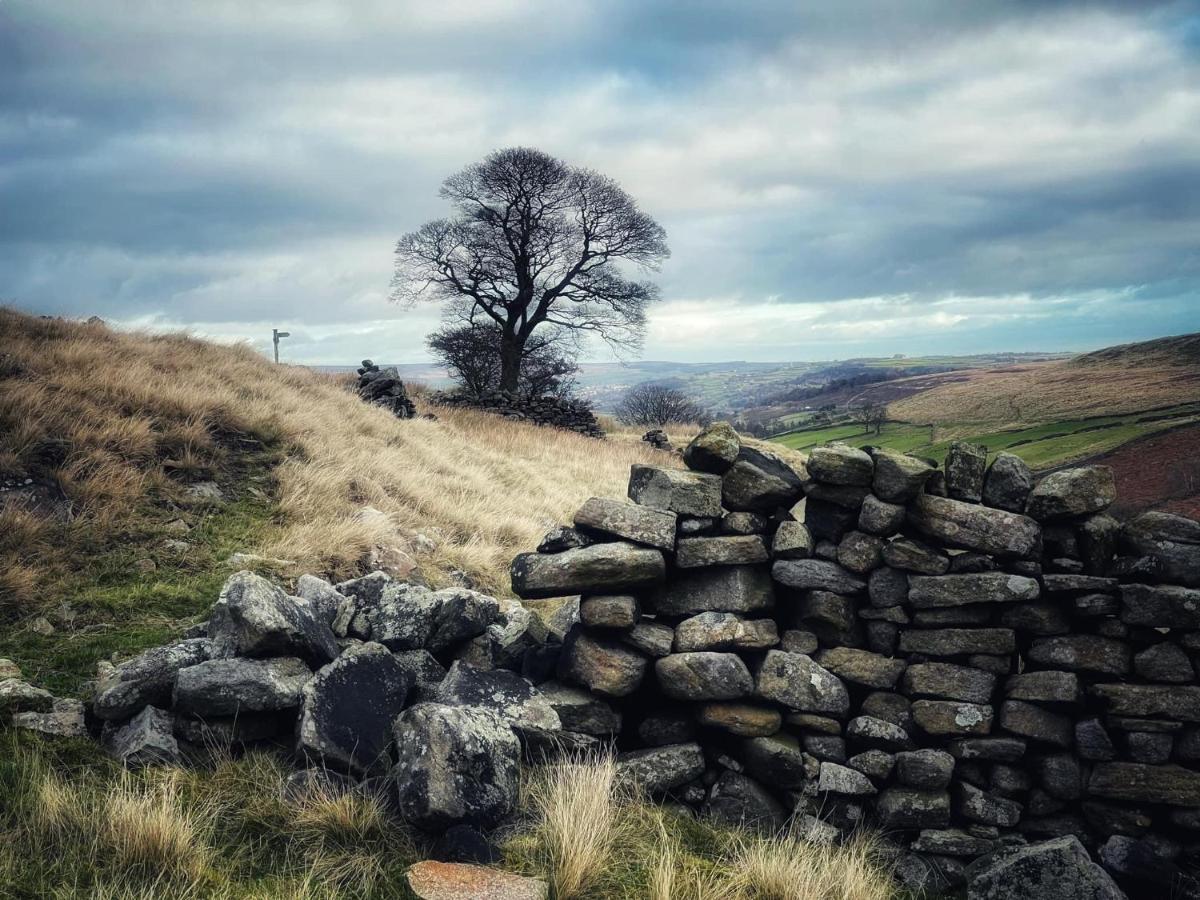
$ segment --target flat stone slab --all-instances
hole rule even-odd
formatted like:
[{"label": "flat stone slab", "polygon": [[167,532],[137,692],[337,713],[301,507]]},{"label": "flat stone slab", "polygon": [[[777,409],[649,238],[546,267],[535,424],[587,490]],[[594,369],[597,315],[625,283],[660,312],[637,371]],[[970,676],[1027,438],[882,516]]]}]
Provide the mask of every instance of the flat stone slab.
[{"label": "flat stone slab", "polygon": [[1111,714],[1119,716],[1160,717],[1183,722],[1200,722],[1200,687],[1176,685],[1168,686],[1121,684],[1098,684],[1091,688],[1092,694],[1103,701]]},{"label": "flat stone slab", "polygon": [[512,589],[515,594],[527,600],[587,593],[611,594],[647,588],[663,581],[666,573],[665,561],[660,550],[622,542],[596,544],[555,554],[522,553],[514,559],[511,566]]},{"label": "flat stone slab", "polygon": [[481,866],[459,863],[450,863],[428,860],[414,864],[406,873],[409,888],[422,900],[546,900],[550,894],[548,884],[541,880],[520,876]]},{"label": "flat stone slab", "polygon": [[1019,514],[927,494],[918,496],[909,509],[909,521],[923,532],[950,545],[1006,558],[1031,558],[1039,551],[1041,538],[1041,526],[1032,518]]},{"label": "flat stone slab", "polygon": [[745,613],[769,609],[775,605],[774,588],[769,572],[762,566],[727,566],[676,573],[669,584],[663,585],[650,595],[647,605],[649,611],[669,616],[688,616],[711,611]]},{"label": "flat stone slab", "polygon": [[766,541],[762,535],[744,535],[681,538],[676,549],[676,565],[682,568],[692,568],[723,565],[747,565],[765,562],[769,557]]},{"label": "flat stone slab", "polygon": [[574,514],[574,525],[583,532],[598,532],[663,550],[671,550],[674,545],[677,517],[675,513],[625,501],[592,497]]},{"label": "flat stone slab", "polygon": [[999,572],[975,574],[961,574],[934,576],[910,575],[908,601],[916,609],[946,608],[978,603],[1006,603],[1037,600],[1040,592],[1038,582],[1029,577]]},{"label": "flat stone slab", "polygon": [[1200,772],[1177,765],[1151,765],[1129,762],[1102,762],[1095,765],[1087,786],[1088,795],[1138,803],[1162,803],[1175,806],[1200,807]]}]

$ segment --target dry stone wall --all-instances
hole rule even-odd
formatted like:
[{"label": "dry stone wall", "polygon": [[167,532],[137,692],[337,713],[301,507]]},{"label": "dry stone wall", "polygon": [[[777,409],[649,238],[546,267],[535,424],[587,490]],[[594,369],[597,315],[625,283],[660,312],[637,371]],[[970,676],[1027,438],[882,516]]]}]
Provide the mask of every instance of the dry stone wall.
[{"label": "dry stone wall", "polygon": [[633,466],[626,501],[591,499],[538,549],[513,560],[512,589],[526,598],[579,594],[558,616],[563,643],[555,680],[540,686],[568,729],[617,742],[622,767],[656,792],[717,818],[775,828],[790,822],[829,840],[865,824],[879,827],[903,848],[897,874],[912,887],[951,888],[971,878],[971,859],[1028,842],[1073,835],[1127,886],[1198,890],[1187,874],[1200,857],[1200,522],[1152,512],[1122,524],[1104,512],[1116,497],[1111,470],[1096,465],[1065,470],[1036,481],[1019,457],[953,444],[943,466],[890,451],[834,445],[813,450],[804,469],[742,443],[728,426],[717,423],[683,451],[688,469]]},{"label": "dry stone wall", "polygon": [[475,397],[461,393],[435,393],[430,395],[430,402],[445,406],[468,407],[539,425],[564,429],[592,437],[602,438],[605,434],[600,427],[589,404],[585,401],[560,398],[553,396],[532,397],[503,392],[494,392],[481,397]]}]

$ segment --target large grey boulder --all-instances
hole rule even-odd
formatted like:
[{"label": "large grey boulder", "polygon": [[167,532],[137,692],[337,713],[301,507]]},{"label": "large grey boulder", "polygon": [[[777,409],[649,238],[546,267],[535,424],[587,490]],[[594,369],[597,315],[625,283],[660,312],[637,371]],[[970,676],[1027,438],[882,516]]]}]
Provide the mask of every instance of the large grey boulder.
[{"label": "large grey boulder", "polygon": [[738,458],[722,478],[722,502],[726,508],[736,511],[771,511],[779,507],[792,507],[803,495],[803,481],[800,475],[780,457],[760,450],[744,446],[739,451]]},{"label": "large grey boulder", "polygon": [[332,627],[333,622],[341,605],[347,598],[339,592],[327,581],[311,574],[304,574],[298,579],[296,587],[296,596],[304,601],[317,619]]},{"label": "large grey boulder", "polygon": [[1192,587],[1200,587],[1200,522],[1180,516],[1151,510],[1121,525],[1120,540],[1132,554],[1154,559],[1161,570],[1162,580]]},{"label": "large grey boulder", "polygon": [[313,665],[322,665],[337,657],[339,649],[330,625],[317,617],[307,603],[302,604],[266,579],[246,570],[234,574],[227,580],[211,613],[207,628],[208,637],[213,641],[213,657],[245,656],[249,657],[298,656]]},{"label": "large grey boulder", "polygon": [[372,642],[352,647],[317,672],[303,687],[297,741],[298,754],[326,767],[357,774],[382,773],[390,767],[391,725],[404,707],[414,683],[414,674],[381,644]]},{"label": "large grey boulder", "polygon": [[46,712],[52,708],[54,698],[50,692],[14,677],[0,679],[0,717],[6,720],[10,714],[25,712]]},{"label": "large grey boulder", "polygon": [[106,725],[102,740],[103,747],[109,755],[121,761],[129,768],[138,768],[159,764],[176,764],[181,762],[180,748],[173,734],[173,721],[170,713],[152,706],[148,706],[122,726]]},{"label": "large grey boulder", "polygon": [[671,550],[674,546],[677,517],[675,513],[626,501],[592,497],[574,514],[574,526],[585,533],[605,535],[664,550]]},{"label": "large grey boulder", "polygon": [[349,631],[359,637],[377,642],[394,651],[423,649],[429,643],[434,627],[439,605],[433,591],[422,585],[388,581],[375,596],[354,599],[354,614]]},{"label": "large grey boulder", "polygon": [[1121,587],[1120,620],[1126,624],[1162,628],[1180,628],[1189,629],[1200,628],[1200,589],[1170,585],[1127,584]]},{"label": "large grey boulder", "polygon": [[666,584],[650,593],[647,605],[649,610],[667,616],[689,616],[708,611],[748,613],[771,609],[775,603],[774,588],[769,572],[763,566],[731,566],[679,572]]},{"label": "large grey boulder", "polygon": [[697,471],[722,475],[736,460],[741,448],[740,438],[728,422],[717,421],[704,428],[683,450],[684,461],[688,468]]},{"label": "large grey boulder", "polygon": [[985,505],[1019,513],[1023,511],[1033,484],[1033,476],[1029,466],[1018,456],[1004,451],[997,453],[988,469],[984,481],[982,499]]},{"label": "large grey boulder", "polygon": [[27,711],[12,713],[11,720],[13,727],[48,735],[63,737],[84,737],[88,735],[85,706],[82,701],[71,698],[54,699],[51,707],[44,711]]},{"label": "large grey boulder", "polygon": [[512,590],[520,597],[531,599],[554,597],[585,593],[615,593],[645,589],[663,581],[666,571],[664,559],[660,551],[626,542],[608,542],[552,554],[523,553],[514,558],[511,567]]},{"label": "large grey boulder", "polygon": [[497,598],[500,613],[482,633],[470,641],[479,655],[479,666],[486,668],[499,668],[520,669],[527,653],[545,644],[549,636],[549,629],[538,614],[522,605],[519,601],[507,598]]},{"label": "large grey boulder", "polygon": [[837,677],[805,655],[774,650],[770,650],[760,665],[755,678],[755,695],[798,711],[828,714],[837,717],[845,716],[849,710],[850,701],[846,687]]},{"label": "large grey boulder", "polygon": [[201,717],[232,716],[241,713],[267,712],[298,707],[302,690],[313,674],[301,659],[290,657],[271,659],[214,659],[178,670],[174,691],[173,706],[176,711]]},{"label": "large grey boulder", "polygon": [[772,735],[747,739],[742,743],[741,756],[748,772],[764,783],[777,788],[803,788],[810,785],[815,790],[815,783],[819,775],[819,764],[816,759],[805,753],[796,737],[785,732]]},{"label": "large grey boulder", "polygon": [[702,810],[704,816],[726,826],[756,829],[774,833],[784,826],[787,818],[786,810],[772,795],[769,791],[752,778],[726,769],[712,786]]},{"label": "large grey boulder", "polygon": [[446,588],[433,593],[434,609],[432,627],[424,648],[435,654],[446,650],[482,634],[499,617],[500,609],[498,601],[487,595],[463,588]]},{"label": "large grey boulder", "polygon": [[539,693],[555,712],[565,730],[579,733],[604,736],[618,733],[621,729],[622,716],[612,706],[601,698],[585,690],[555,681],[549,681],[538,686]]},{"label": "large grey boulder", "polygon": [[631,469],[628,491],[628,497],[637,504],[686,516],[718,518],[722,515],[721,497],[722,479],[714,474],[634,464]]},{"label": "large grey boulder", "polygon": [[1007,558],[1025,559],[1034,557],[1041,549],[1041,528],[1037,521],[1024,515],[923,493],[909,506],[909,522],[922,532],[951,546]]},{"label": "large grey boulder", "polygon": [[736,653],[702,652],[677,653],[658,659],[655,663],[656,676],[660,687],[665,695],[676,699],[693,701],[737,699],[749,695],[754,687],[754,681],[746,665]]},{"label": "large grey boulder", "polygon": [[1125,895],[1106,872],[1091,859],[1077,837],[1068,835],[1037,843],[1005,847],[979,859],[969,865],[966,871],[968,900],[1012,900],[1019,897],[1042,898],[1058,900],[1125,900]]},{"label": "large grey boulder", "polygon": [[520,733],[527,730],[558,731],[562,729],[561,720],[551,703],[528,680],[509,670],[484,670],[457,660],[435,691],[436,702],[452,706],[472,706],[490,710]]},{"label": "large grey boulder", "polygon": [[954,607],[977,603],[1007,603],[1035,601],[1041,593],[1037,580],[1023,576],[1000,572],[987,573],[932,576],[910,575],[908,601],[916,609],[928,609]]},{"label": "large grey boulder", "polygon": [[1066,469],[1048,475],[1035,485],[1027,500],[1026,511],[1028,515],[1040,521],[1060,519],[1087,515],[1103,511],[1116,499],[1116,488],[1112,467],[1099,465]]},{"label": "large grey boulder", "polygon": [[681,786],[697,778],[705,772],[705,756],[698,743],[680,743],[621,753],[616,760],[618,775],[624,780],[631,782],[650,794],[658,794]]},{"label": "large grey boulder", "polygon": [[642,684],[648,664],[647,658],[635,650],[609,640],[596,638],[578,629],[569,635],[561,654],[558,667],[558,675],[562,680],[583,686],[596,693],[608,697],[621,697],[630,695]]},{"label": "large grey boulder", "polygon": [[474,706],[456,707],[438,703],[422,703],[405,710],[395,721],[392,735],[398,759],[390,774],[397,791],[400,812],[409,823],[424,830],[441,831],[453,825],[466,823],[481,828],[491,828],[509,815],[515,807],[518,789],[520,748],[514,732],[496,713]]},{"label": "large grey boulder", "polygon": [[840,442],[813,448],[809,455],[807,466],[810,477],[816,481],[836,485],[870,485],[874,474],[874,463],[870,455],[863,451]]}]

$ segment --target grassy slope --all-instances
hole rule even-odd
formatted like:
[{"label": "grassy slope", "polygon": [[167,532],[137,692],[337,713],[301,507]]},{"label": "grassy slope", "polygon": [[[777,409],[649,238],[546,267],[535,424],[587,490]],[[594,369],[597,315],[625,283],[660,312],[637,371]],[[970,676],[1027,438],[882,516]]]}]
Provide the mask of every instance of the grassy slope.
[{"label": "grassy slope", "polygon": [[[357,401],[340,380],[269,364],[250,351],[183,339],[114,334],[103,328],[32,319],[0,310],[0,469],[57,477],[73,503],[75,519],[60,525],[10,509],[0,514],[0,559],[11,578],[0,593],[0,655],[17,659],[29,680],[64,694],[81,689],[99,657],[123,657],[171,638],[209,608],[228,572],[231,552],[256,551],[291,562],[269,566],[285,579],[304,569],[345,576],[362,570],[373,544],[410,550],[434,582],[460,568],[489,589],[503,589],[508,561],[593,494],[621,496],[632,461],[677,464],[637,441],[641,430],[624,430],[606,443],[463,411],[439,412],[440,420],[403,422]],[[0,724],[0,896],[146,898],[404,897],[403,870],[426,849],[365,798],[325,798],[297,805],[279,799],[286,768],[274,757],[257,753],[234,761],[218,754],[204,769],[123,774],[89,742],[7,732]],[[785,837],[776,842],[678,817],[634,798],[586,791],[605,765],[591,766],[559,786],[557,812],[546,804],[556,793],[526,794],[522,824],[505,838],[505,865],[552,880],[560,897],[754,898],[827,897],[882,900],[892,891],[865,847],[824,851]],[[189,500],[188,483],[212,479],[230,499],[214,504]],[[610,821],[607,837],[585,842],[579,822]],[[30,626],[40,614],[57,623],[55,633],[39,636]],[[49,439],[67,441],[66,458],[46,457]],[[369,504],[386,515],[362,520],[360,510]],[[187,541],[186,553],[169,549],[168,540]]]}]

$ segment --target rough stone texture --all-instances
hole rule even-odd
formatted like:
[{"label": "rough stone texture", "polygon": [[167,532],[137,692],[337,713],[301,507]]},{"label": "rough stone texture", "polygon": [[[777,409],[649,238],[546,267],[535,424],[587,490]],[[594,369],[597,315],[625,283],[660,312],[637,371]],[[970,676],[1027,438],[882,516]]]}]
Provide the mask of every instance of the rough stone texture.
[{"label": "rough stone texture", "polygon": [[873,493],[882,500],[893,503],[907,503],[919,495],[935,469],[926,461],[885,449],[876,448],[872,454],[875,465],[872,483]]},{"label": "rough stone texture", "polygon": [[815,764],[810,764],[811,757],[806,754],[795,736],[783,733],[747,739],[742,743],[741,754],[747,770],[763,783],[784,788],[801,788],[817,777],[818,771]]},{"label": "rough stone texture", "polygon": [[950,796],[944,791],[926,791],[892,786],[881,793],[876,805],[876,813],[881,826],[885,828],[912,828],[917,829],[942,828],[948,825],[950,820]]},{"label": "rough stone texture", "polygon": [[810,557],[813,553],[814,545],[812,536],[808,529],[803,523],[789,520],[780,523],[775,533],[772,546],[772,554],[775,559],[802,559]]},{"label": "rough stone texture", "polygon": [[782,725],[782,717],[778,710],[742,703],[712,702],[702,705],[697,714],[697,720],[703,726],[717,728],[742,737],[751,737],[766,736],[776,733]]},{"label": "rough stone texture", "polygon": [[1090,688],[1090,693],[1104,703],[1110,714],[1120,716],[1159,717],[1186,722],[1200,722],[1200,686],[1170,686],[1119,684],[1098,684]]},{"label": "rough stone texture", "polygon": [[918,609],[953,607],[977,603],[1016,603],[1036,600],[1040,594],[1038,582],[1031,578],[999,572],[990,573],[931,576],[909,575],[908,604]]},{"label": "rough stone texture", "polygon": [[1000,727],[1010,733],[1063,747],[1070,747],[1073,733],[1071,718],[1064,715],[1052,712],[1034,704],[1016,700],[1007,700],[1002,704],[1000,714]]},{"label": "rough stone texture", "polygon": [[674,653],[655,662],[655,671],[660,688],[666,696],[684,700],[731,700],[749,695],[754,688],[754,681],[746,665],[738,654],[711,652]]},{"label": "rough stone texture", "polygon": [[878,688],[892,688],[906,668],[905,660],[893,659],[872,652],[844,647],[836,647],[819,653],[815,659],[818,663],[843,680],[853,683]]},{"label": "rough stone texture", "polygon": [[632,629],[621,635],[621,642],[652,658],[658,658],[668,655],[672,650],[674,642],[674,629],[668,625],[643,618]]},{"label": "rough stone texture", "polygon": [[590,628],[609,629],[626,631],[633,628],[638,622],[641,615],[637,598],[631,595],[594,595],[581,600],[579,612],[582,624]]},{"label": "rough stone texture", "polygon": [[674,546],[676,530],[676,513],[624,501],[592,497],[575,513],[574,524],[576,528],[587,533],[608,535],[662,550],[671,550]]},{"label": "rough stone texture", "polygon": [[1009,559],[1029,558],[1038,552],[1041,539],[1041,529],[1035,520],[1024,515],[926,494],[918,497],[908,510],[909,521],[922,532],[949,545]]},{"label": "rough stone texture", "polygon": [[140,768],[150,765],[179,763],[181,759],[180,750],[173,733],[173,722],[170,713],[148,705],[125,724],[118,727],[107,725],[102,741],[105,751],[131,768]]},{"label": "rough stone texture", "polygon": [[1033,486],[1033,475],[1027,464],[1017,455],[1001,451],[997,453],[987,470],[983,487],[982,500],[988,506],[1018,513],[1023,512],[1030,492]]},{"label": "rough stone texture", "polygon": [[849,711],[849,697],[844,685],[838,678],[805,655],[770,650],[757,671],[755,683],[755,694],[761,698],[773,701],[794,710],[843,716]]},{"label": "rough stone texture", "polygon": [[224,716],[289,709],[299,706],[302,690],[313,674],[301,659],[284,657],[272,659],[214,659],[181,669],[177,673],[172,706],[177,711],[202,717]]},{"label": "rough stone texture", "polygon": [[376,771],[385,772],[390,765],[391,724],[402,710],[414,683],[414,675],[380,643],[366,643],[350,649],[319,671],[305,684],[302,692],[297,747],[298,753],[322,765],[361,774]]},{"label": "rough stone texture", "polygon": [[853,594],[866,587],[866,582],[832,562],[817,559],[778,560],[771,566],[771,576],[777,581],[785,586],[797,589],[816,589],[842,594]]},{"label": "rough stone texture", "polygon": [[49,692],[15,678],[0,679],[0,714],[6,718],[11,714],[25,712],[47,712],[52,708],[54,697]]},{"label": "rough stone texture", "polygon": [[799,474],[781,458],[763,451],[744,446],[739,451],[738,458],[722,479],[722,502],[726,508],[736,511],[771,511],[778,507],[790,507],[803,496],[802,480]]},{"label": "rough stone texture", "polygon": [[748,613],[771,609],[775,603],[774,589],[770,574],[762,566],[731,566],[681,573],[669,583],[654,591],[649,598],[648,607],[651,611],[670,616],[687,616],[709,611]]},{"label": "rough stone texture", "polygon": [[760,650],[776,646],[779,642],[776,623],[770,619],[746,620],[732,613],[706,612],[686,619],[678,624],[674,632],[674,648],[677,653],[710,650]]},{"label": "rough stone texture", "polygon": [[661,468],[635,464],[632,468],[628,488],[628,497],[634,502],[644,506],[673,512],[679,515],[719,518],[722,514],[721,496],[722,479],[716,475],[675,469]]},{"label": "rough stone texture", "polygon": [[1120,527],[1120,541],[1133,553],[1153,560],[1160,572],[1163,580],[1191,587],[1200,587],[1200,524],[1194,520],[1162,512],[1152,511],[1141,514]]},{"label": "rough stone texture", "polygon": [[529,599],[563,596],[582,593],[615,593],[640,590],[662,582],[665,577],[665,562],[660,551],[624,542],[597,543],[587,547],[550,555],[531,553],[520,554],[513,561],[511,569],[512,589],[518,596]]},{"label": "rough stone texture", "polygon": [[898,648],[904,652],[940,656],[952,656],[970,654],[1008,654],[1014,652],[1016,645],[1013,630],[1004,628],[949,628],[933,630],[908,630],[901,634]]},{"label": "rough stone texture", "polygon": [[868,595],[872,606],[884,608],[902,605],[907,600],[908,590],[908,577],[904,572],[886,566],[871,573],[868,583]]},{"label": "rough stone texture", "polygon": [[762,830],[768,833],[775,833],[787,822],[787,814],[782,804],[765,788],[747,776],[728,770],[723,772],[711,788],[702,812],[706,817],[724,825]]},{"label": "rough stone texture", "polygon": [[401,813],[409,823],[426,830],[442,830],[454,824],[465,823],[484,828],[492,827],[510,814],[516,804],[520,747],[514,733],[497,714],[477,707],[456,707],[435,703],[422,703],[405,710],[394,722],[393,737],[398,759],[391,772]]},{"label": "rough stone texture", "polygon": [[867,796],[877,794],[877,789],[865,775],[855,769],[835,763],[826,761],[821,763],[817,786],[818,792],[852,796]]},{"label": "rough stone texture", "polygon": [[635,783],[651,794],[658,794],[686,784],[701,775],[705,768],[704,754],[698,743],[684,743],[651,748],[620,754],[617,759],[617,769],[620,777]]},{"label": "rough stone texture", "polygon": [[88,734],[85,709],[83,702],[75,699],[64,698],[54,700],[49,710],[40,712],[36,711],[17,712],[12,714],[11,721],[13,727],[59,737],[84,737]]},{"label": "rough stone texture", "polygon": [[860,530],[877,536],[886,537],[893,535],[901,529],[906,519],[906,510],[902,504],[889,503],[869,494],[864,499],[859,515],[857,524]]},{"label": "rough stone texture", "polygon": [[1069,835],[1029,845],[1009,847],[982,858],[969,866],[967,872],[967,900],[1011,900],[1018,897],[1044,898],[1058,900],[1125,900],[1125,895],[1103,869],[1092,861],[1076,836]]},{"label": "rough stone texture", "polygon": [[1154,627],[1181,628],[1200,628],[1200,590],[1180,586],[1160,585],[1128,584],[1121,587],[1121,621],[1127,624]]},{"label": "rough stone texture", "polygon": [[550,888],[546,882],[472,864],[426,860],[412,865],[405,875],[409,889],[419,900],[547,900]]},{"label": "rough stone texture", "polygon": [[579,630],[569,636],[561,654],[558,669],[559,677],[566,681],[581,685],[602,696],[620,697],[632,694],[642,683],[649,662],[645,656],[621,644],[594,638]]},{"label": "rough stone texture", "polygon": [[727,471],[737,458],[741,448],[741,441],[735,430],[727,422],[719,421],[711,424],[703,429],[683,450],[683,457],[688,468],[694,471],[710,473],[720,475]]},{"label": "rough stone texture", "polygon": [[936,700],[917,700],[912,705],[912,714],[914,722],[927,734],[935,736],[952,736],[985,735],[991,732],[993,717],[992,707],[956,701]]},{"label": "rough stone texture", "polygon": [[1028,654],[1029,663],[1042,667],[1109,675],[1125,675],[1131,670],[1131,654],[1128,646],[1124,641],[1092,635],[1079,634],[1056,637],[1037,638],[1032,642]]},{"label": "rough stone texture", "polygon": [[302,605],[266,579],[247,571],[235,573],[227,580],[211,613],[207,629],[208,637],[213,641],[213,657],[247,656],[251,657],[298,656],[314,665],[322,665],[338,655],[337,642],[328,623],[319,619],[307,604]]},{"label": "rough stone texture", "polygon": [[988,704],[994,692],[996,675],[973,668],[946,663],[930,662],[909,665],[904,672],[902,686],[905,694],[914,697],[927,697],[937,699],[957,700],[977,704]]},{"label": "rough stone texture", "polygon": [[1107,466],[1087,466],[1063,470],[1050,474],[1037,483],[1029,496],[1026,506],[1027,514],[1040,521],[1052,520],[1087,515],[1103,511],[1116,499],[1116,489],[1112,469]]},{"label": "rough stone texture", "polygon": [[947,491],[950,498],[978,503],[982,497],[987,459],[987,447],[979,445],[975,445],[960,441],[952,441],[945,460],[945,471]]},{"label": "rough stone texture", "polygon": [[940,791],[948,788],[955,766],[955,759],[950,753],[940,750],[928,748],[917,750],[900,752],[895,756],[897,780],[905,786],[918,789]]},{"label": "rough stone texture", "polygon": [[874,462],[866,452],[844,444],[836,443],[813,448],[809,455],[807,466],[810,477],[817,481],[837,485],[870,485],[874,475]]},{"label": "rough stone texture", "polygon": [[769,557],[767,543],[761,535],[733,535],[725,536],[681,538],[677,543],[675,562],[679,568],[693,568],[711,566],[750,565],[767,561]]},{"label": "rough stone texture", "polygon": [[1148,765],[1131,762],[1101,762],[1094,765],[1087,787],[1089,795],[1111,799],[1135,802],[1161,803],[1175,806],[1200,807],[1200,772],[1175,765]]},{"label": "rough stone texture", "polygon": [[883,558],[887,565],[897,569],[928,575],[942,575],[948,571],[951,562],[947,555],[921,542],[905,537],[900,537],[888,542],[883,548]]},{"label": "rough stone texture", "polygon": [[1028,672],[1011,676],[1005,681],[1005,695],[1008,699],[1046,703],[1076,704],[1083,697],[1078,677],[1074,672],[1048,671]]},{"label": "rough stone texture", "polygon": [[557,714],[563,728],[568,731],[601,736],[615,734],[621,730],[622,716],[610,704],[586,690],[553,681],[537,686],[541,696]]},{"label": "rough stone texture", "polygon": [[501,669],[484,670],[457,660],[435,691],[436,702],[452,706],[472,706],[491,711],[520,734],[528,730],[557,731],[562,728],[561,720],[551,704],[528,680],[513,672]]},{"label": "rough stone texture", "polygon": [[837,555],[837,562],[846,569],[859,575],[864,575],[883,564],[884,543],[881,538],[861,532],[853,531],[844,537],[838,546]]},{"label": "rough stone texture", "polygon": [[1136,674],[1149,681],[1185,684],[1196,679],[1196,673],[1187,654],[1176,643],[1164,642],[1152,646],[1134,655],[1134,669]]}]

